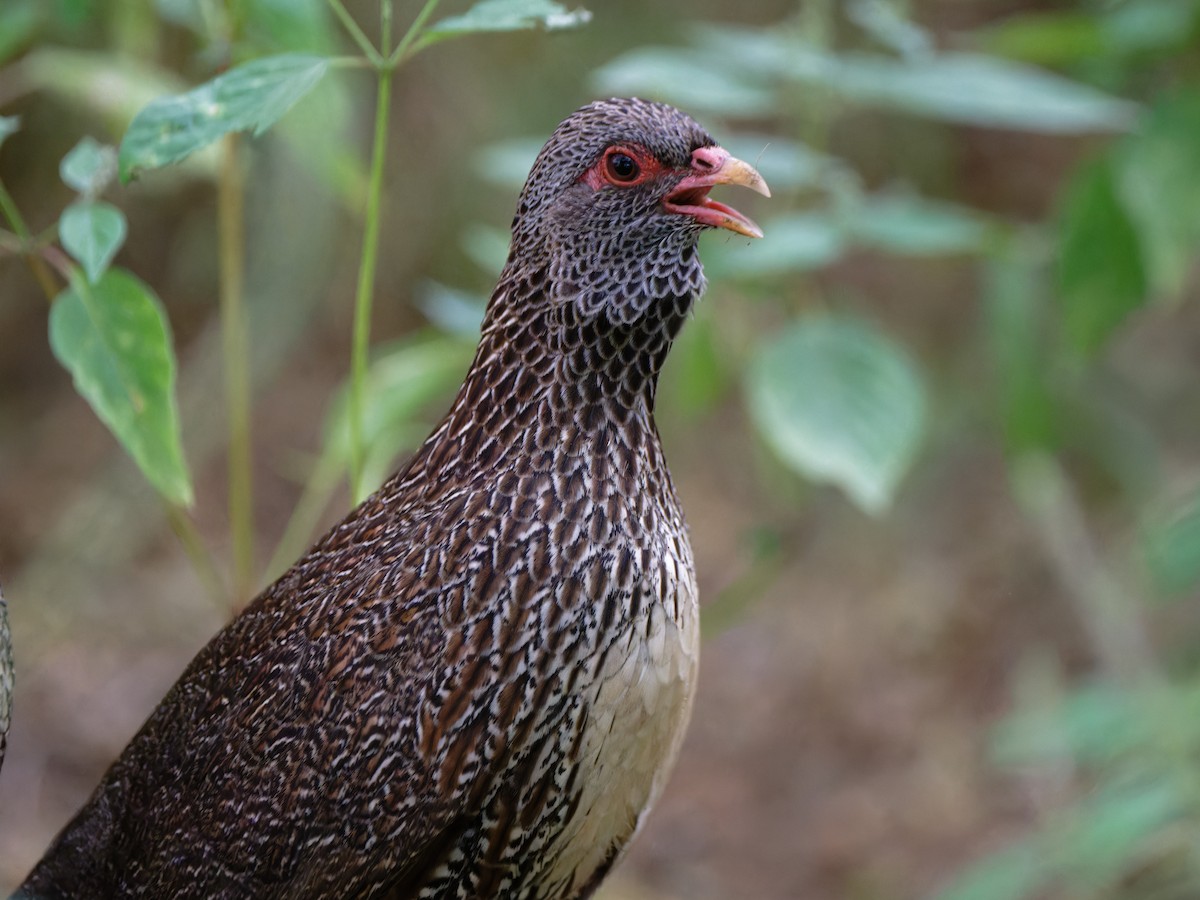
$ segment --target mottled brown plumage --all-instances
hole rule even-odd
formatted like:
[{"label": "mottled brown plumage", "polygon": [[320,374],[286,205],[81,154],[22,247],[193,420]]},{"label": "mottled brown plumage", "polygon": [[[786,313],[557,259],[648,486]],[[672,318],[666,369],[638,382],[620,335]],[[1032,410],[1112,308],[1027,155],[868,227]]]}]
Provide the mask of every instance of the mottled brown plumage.
[{"label": "mottled brown plumage", "polygon": [[662,787],[688,717],[697,660],[698,607],[691,549],[652,418],[657,374],[704,281],[696,250],[697,234],[713,224],[756,235],[749,220],[705,197],[716,182],[766,188],[751,168],[730,157],[694,122],[669,106],[615,99],[586,106],[562,123],[537,159],[520,199],[509,257],[489,305],[476,358],[449,413],[411,461],[256,600],[196,657],[25,883],[28,895],[51,897],[478,897],[571,898],[589,895],[618,857]]}]

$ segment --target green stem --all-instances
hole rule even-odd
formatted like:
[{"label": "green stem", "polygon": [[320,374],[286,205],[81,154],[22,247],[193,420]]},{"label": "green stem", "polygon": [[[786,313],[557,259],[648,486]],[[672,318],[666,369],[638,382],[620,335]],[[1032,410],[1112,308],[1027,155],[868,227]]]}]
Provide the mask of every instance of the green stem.
[{"label": "green stem", "polygon": [[243,300],[244,272],[244,188],[236,134],[224,138],[217,197],[221,316],[229,440],[228,505],[233,544],[234,580],[234,602],[240,606],[252,596],[254,585],[254,527],[251,466],[250,394],[248,356],[248,332]]},{"label": "green stem", "polygon": [[385,63],[383,56],[378,52],[346,9],[340,0],[327,0],[328,4],[345,29],[374,67],[379,68],[383,67]]},{"label": "green stem", "polygon": [[219,608],[227,610],[229,599],[216,565],[193,523],[184,510],[167,502],[165,506],[168,522],[184,549],[203,586],[214,604]]},{"label": "green stem", "polygon": [[[415,19],[394,51],[388,57],[387,62],[388,68],[394,68],[404,59],[408,51],[423,30],[425,24],[436,8],[440,0],[427,0]],[[419,44],[413,49],[413,53],[417,52],[420,48]]]},{"label": "green stem", "polygon": [[376,269],[383,173],[387,141],[391,78],[390,71],[379,69],[375,126],[362,249],[356,293],[351,366],[350,403],[350,484],[353,503],[358,504],[364,497],[362,480],[365,462],[364,412],[372,302]]},{"label": "green stem", "polygon": [[52,301],[59,291],[44,262],[39,256],[31,252],[32,240],[31,235],[13,199],[1,181],[0,183],[0,210],[22,243],[27,263],[39,285],[48,300]]}]

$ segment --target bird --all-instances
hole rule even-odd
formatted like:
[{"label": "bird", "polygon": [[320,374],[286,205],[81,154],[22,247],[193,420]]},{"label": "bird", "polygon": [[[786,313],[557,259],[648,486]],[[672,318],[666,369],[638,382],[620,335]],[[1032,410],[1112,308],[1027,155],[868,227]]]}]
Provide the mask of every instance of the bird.
[{"label": "bird", "polygon": [[477,353],[448,412],[408,462],[220,631],[189,665],[21,886],[20,897],[517,898],[588,898],[621,856],[661,792],[681,743],[696,686],[699,606],[693,551],[653,418],[658,373],[705,284],[697,237],[709,227],[761,238],[754,221],[707,195],[717,185],[740,185],[770,196],[755,167],[728,154],[696,121],[671,106],[632,97],[586,104],[560,123],[535,160],[516,206],[508,257],[485,311]]}]

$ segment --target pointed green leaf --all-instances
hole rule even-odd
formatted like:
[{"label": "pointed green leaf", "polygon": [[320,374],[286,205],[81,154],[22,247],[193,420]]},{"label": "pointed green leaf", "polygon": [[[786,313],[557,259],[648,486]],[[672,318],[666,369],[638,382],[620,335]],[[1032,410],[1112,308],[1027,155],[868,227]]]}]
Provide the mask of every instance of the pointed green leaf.
[{"label": "pointed green leaf", "polygon": [[1158,104],[1148,117],[1144,127],[1128,139],[1116,154],[1114,166],[1119,198],[1137,232],[1149,282],[1155,290],[1168,297],[1180,297],[1195,263],[1196,252],[1200,244],[1200,130],[1195,126],[1200,119],[1200,92],[1190,91],[1172,95]]},{"label": "pointed green leaf", "polygon": [[92,197],[102,192],[115,175],[117,166],[116,152],[113,147],[100,143],[87,135],[64,157],[60,165],[60,177],[69,187],[86,196]]},{"label": "pointed green leaf", "polygon": [[902,476],[912,463],[924,429],[926,400],[914,365],[897,345],[864,323],[815,315],[796,322],[761,348],[749,371],[749,406],[758,430],[784,461],[809,478],[838,485],[864,510],[876,515],[888,506]]},{"label": "pointed green leaf", "polygon": [[549,30],[557,30],[576,27],[589,23],[592,14],[587,10],[579,7],[571,12],[558,3],[547,0],[480,0],[464,14],[441,20],[426,31],[422,37],[423,43],[430,43],[447,38],[470,33],[524,30],[539,27]]},{"label": "pointed green leaf", "polygon": [[17,116],[0,116],[0,146],[10,136],[18,131],[20,127],[20,118]]},{"label": "pointed green leaf", "polygon": [[60,238],[65,249],[83,266],[89,282],[95,284],[107,268],[123,243],[126,235],[126,219],[121,211],[107,203],[82,201],[71,205],[64,212],[59,223]]},{"label": "pointed green leaf", "polygon": [[1146,286],[1138,236],[1118,198],[1111,167],[1107,160],[1100,160],[1079,169],[1069,186],[1061,226],[1062,235],[1058,263],[1058,283],[1065,327],[1069,340],[1084,353],[1095,352],[1129,313],[1144,303]]},{"label": "pointed green leaf", "polygon": [[301,54],[286,54],[258,59],[239,66],[184,94],[160,98],[152,102],[136,116],[122,142],[120,150],[120,175],[126,181],[143,169],[160,167],[179,161],[230,132],[249,130],[258,135],[271,126],[322,79],[328,68],[328,60],[323,57]]},{"label": "pointed green leaf", "polygon": [[188,506],[194,495],[183,456],[175,394],[175,361],[168,325],[159,300],[147,286],[127,271],[116,269],[107,271],[93,287],[77,279],[55,299],[50,316],[50,343],[55,356],[73,375],[75,386],[134,459],[148,480],[171,502]]},{"label": "pointed green leaf", "polygon": [[850,225],[851,236],[863,244],[893,253],[907,255],[932,255],[976,252],[981,249],[988,234],[986,223],[970,211],[950,204],[925,200],[912,194],[896,193],[871,198],[853,213]]}]

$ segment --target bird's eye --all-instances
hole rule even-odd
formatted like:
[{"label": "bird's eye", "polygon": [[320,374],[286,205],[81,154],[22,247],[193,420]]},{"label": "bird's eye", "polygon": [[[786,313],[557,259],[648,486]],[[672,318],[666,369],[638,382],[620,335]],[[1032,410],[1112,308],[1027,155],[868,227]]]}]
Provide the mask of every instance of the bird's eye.
[{"label": "bird's eye", "polygon": [[605,159],[607,173],[612,181],[628,183],[634,181],[640,173],[640,167],[635,159],[627,153],[618,150],[610,152]]}]

